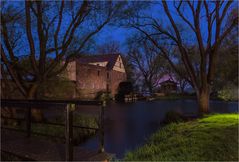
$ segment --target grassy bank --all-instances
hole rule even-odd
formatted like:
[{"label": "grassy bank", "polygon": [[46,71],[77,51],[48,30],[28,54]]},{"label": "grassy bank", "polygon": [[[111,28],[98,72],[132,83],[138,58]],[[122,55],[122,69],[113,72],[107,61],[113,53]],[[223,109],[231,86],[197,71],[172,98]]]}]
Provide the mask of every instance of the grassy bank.
[{"label": "grassy bank", "polygon": [[173,123],[166,126],[152,136],[145,145],[141,147],[134,151],[127,153],[124,160],[132,160],[141,161],[145,160],[164,161],[215,161],[219,160],[228,161],[238,161],[238,124],[239,114],[215,114],[217,115],[204,116],[206,117],[197,120],[183,123]]}]

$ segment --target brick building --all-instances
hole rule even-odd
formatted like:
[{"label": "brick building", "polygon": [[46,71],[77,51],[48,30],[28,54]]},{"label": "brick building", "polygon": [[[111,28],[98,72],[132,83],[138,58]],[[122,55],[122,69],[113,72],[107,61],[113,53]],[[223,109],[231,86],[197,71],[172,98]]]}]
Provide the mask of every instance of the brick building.
[{"label": "brick building", "polygon": [[117,95],[117,90],[120,82],[126,81],[126,76],[125,69],[123,64],[122,57],[118,54],[109,54],[105,55],[99,55],[79,57],[70,62],[67,68],[68,74],[70,80],[75,82],[76,87],[76,91],[75,92],[74,97],[79,98],[85,98],[92,99],[96,97],[102,92],[108,92],[112,95],[110,96],[115,96],[116,93]]}]

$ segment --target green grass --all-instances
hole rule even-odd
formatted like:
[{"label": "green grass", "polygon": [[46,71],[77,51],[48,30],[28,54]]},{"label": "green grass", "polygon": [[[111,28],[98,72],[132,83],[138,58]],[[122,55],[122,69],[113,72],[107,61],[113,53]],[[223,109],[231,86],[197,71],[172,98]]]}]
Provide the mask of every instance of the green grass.
[{"label": "green grass", "polygon": [[151,137],[148,141],[144,146],[140,147],[134,151],[127,153],[124,160],[132,160],[141,161],[145,160],[162,161],[238,161],[238,124],[239,114],[216,114],[214,115],[206,116],[203,118],[188,122],[182,123],[173,123],[166,126],[151,136]]}]

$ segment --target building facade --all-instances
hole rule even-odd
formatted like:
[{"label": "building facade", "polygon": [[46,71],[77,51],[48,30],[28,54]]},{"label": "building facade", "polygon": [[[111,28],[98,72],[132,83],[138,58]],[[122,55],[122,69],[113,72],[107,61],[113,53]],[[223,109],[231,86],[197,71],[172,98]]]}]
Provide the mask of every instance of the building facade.
[{"label": "building facade", "polygon": [[95,98],[103,92],[109,92],[113,98],[117,93],[118,87],[120,82],[126,81],[126,74],[122,58],[120,54],[108,54],[106,55],[97,55],[91,56],[79,57],[75,59],[70,62],[67,68],[68,74],[69,79],[75,83],[76,89],[74,96],[76,98],[91,99]]},{"label": "building facade", "polygon": [[165,81],[160,83],[160,92],[167,94],[172,93],[176,93],[177,91],[177,83],[171,80],[167,80]]}]

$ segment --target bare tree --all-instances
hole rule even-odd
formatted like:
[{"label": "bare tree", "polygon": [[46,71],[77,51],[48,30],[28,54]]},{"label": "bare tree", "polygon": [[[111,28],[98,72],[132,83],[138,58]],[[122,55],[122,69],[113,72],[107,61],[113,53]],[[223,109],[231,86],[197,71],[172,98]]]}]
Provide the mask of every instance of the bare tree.
[{"label": "bare tree", "polygon": [[[67,66],[70,60],[76,55],[80,54],[90,39],[109,23],[121,18],[129,12],[123,12],[133,6],[125,2],[97,1],[63,1],[25,1],[25,4],[21,2],[18,2],[19,10],[12,12],[9,8],[10,4],[2,3],[4,6],[1,11],[1,35],[2,39],[1,44],[1,56],[2,66],[7,70],[8,74],[16,85],[23,96],[28,99],[35,99],[38,88],[48,80],[62,72]],[[31,68],[25,68],[20,65],[20,56],[23,53],[28,58]],[[32,112],[35,118],[41,118],[39,114],[41,114]],[[16,5],[12,9],[17,9]],[[15,30],[10,30],[13,26]],[[18,31],[22,34],[18,36]],[[80,39],[75,39],[76,35]]]},{"label": "bare tree", "polygon": [[145,84],[149,91],[150,92],[152,93],[158,83],[158,79],[163,75],[163,71],[164,66],[162,66],[161,61],[162,63],[162,59],[155,49],[152,45],[152,43],[147,40],[142,40],[138,41],[134,39],[132,44],[130,44],[128,55],[129,60],[136,69],[136,70],[140,75],[143,79],[144,84]]},{"label": "bare tree", "polygon": [[[158,18],[150,17],[143,17],[146,22],[143,24],[139,22],[133,24],[132,26],[141,32],[162,52],[169,62],[172,67],[176,70],[174,62],[168,57],[164,47],[159,40],[167,39],[177,46],[180,52],[180,57],[186,70],[191,85],[192,85],[196,92],[198,100],[200,112],[205,113],[209,112],[209,104],[210,90],[214,79],[218,54],[221,43],[238,23],[238,14],[234,14],[230,18],[230,23],[226,19],[228,14],[230,14],[230,7],[232,7],[233,1],[212,1],[214,2],[203,0],[205,1],[178,1],[170,2],[170,10],[167,2],[163,0],[162,4],[164,12],[169,21],[168,27],[160,23]],[[184,40],[188,35],[191,42],[191,44],[193,39],[190,34],[191,31],[194,34],[196,39],[195,43],[196,43],[199,53],[200,62],[199,69],[199,76],[197,73],[190,58],[190,52],[187,47],[190,44]],[[185,34],[181,29],[186,26],[190,29]],[[191,17],[186,14],[186,8],[192,15]],[[179,17],[181,21],[181,24],[177,23]],[[154,32],[152,33],[148,28],[152,28]],[[202,25],[206,26],[203,30]]]},{"label": "bare tree", "polygon": [[183,75],[177,75],[179,74],[175,73],[175,78],[178,83],[180,90],[180,91],[183,95],[185,93],[185,89],[189,84],[187,76],[187,72],[186,72],[184,67],[182,67],[182,64],[178,64],[177,66],[176,64],[176,68],[180,71],[180,73],[185,75],[181,76]]},{"label": "bare tree", "polygon": [[108,42],[98,46],[97,48],[97,52],[101,54],[111,54],[120,53],[120,46],[119,42],[115,41],[110,41],[112,42]]}]

